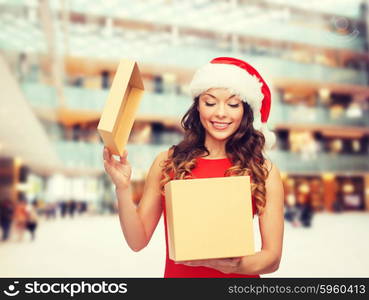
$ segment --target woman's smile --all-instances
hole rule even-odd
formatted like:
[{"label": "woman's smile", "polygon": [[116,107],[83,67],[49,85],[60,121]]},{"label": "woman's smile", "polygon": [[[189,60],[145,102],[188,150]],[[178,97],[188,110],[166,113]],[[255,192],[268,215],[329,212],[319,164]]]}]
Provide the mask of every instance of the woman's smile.
[{"label": "woman's smile", "polygon": [[210,122],[213,126],[214,129],[219,130],[225,130],[233,123],[231,122],[222,122],[214,121],[210,121]]}]

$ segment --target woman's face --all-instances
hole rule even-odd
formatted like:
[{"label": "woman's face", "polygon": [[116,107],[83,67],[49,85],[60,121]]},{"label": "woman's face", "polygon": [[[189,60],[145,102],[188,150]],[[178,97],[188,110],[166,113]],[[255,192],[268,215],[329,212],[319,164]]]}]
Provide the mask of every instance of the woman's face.
[{"label": "woman's face", "polygon": [[207,134],[218,140],[226,140],[234,133],[235,133],[240,125],[244,111],[242,101],[239,97],[231,93],[228,89],[220,88],[211,88],[200,95],[198,109],[201,122],[206,131]]}]

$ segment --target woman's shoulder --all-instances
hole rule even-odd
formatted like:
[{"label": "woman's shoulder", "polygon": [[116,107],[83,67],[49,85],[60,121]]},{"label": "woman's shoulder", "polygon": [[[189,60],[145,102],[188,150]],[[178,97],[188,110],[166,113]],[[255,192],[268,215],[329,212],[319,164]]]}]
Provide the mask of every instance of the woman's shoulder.
[{"label": "woman's shoulder", "polygon": [[264,161],[264,167],[269,171],[267,172],[271,172],[272,168],[273,170],[274,165],[271,160],[270,160],[266,158]]},{"label": "woman's shoulder", "polygon": [[279,172],[278,166],[273,162],[269,159],[265,158],[264,165],[269,171],[272,171],[274,169],[278,171]]},{"label": "woman's shoulder", "polygon": [[270,160],[269,159],[265,159],[264,166],[267,170],[268,174],[267,181],[272,181],[276,180],[280,181],[281,177],[280,176],[280,171],[276,165]]},{"label": "woman's shoulder", "polygon": [[152,163],[148,173],[148,178],[154,177],[159,178],[161,178],[162,174],[163,167],[165,166],[165,162],[168,158],[169,150],[170,149],[163,151],[158,154],[157,155]]},{"label": "woman's shoulder", "polygon": [[156,169],[161,169],[166,160],[168,160],[173,151],[172,148],[170,148],[166,150],[159,153],[156,157],[153,163],[154,167],[158,168]]},{"label": "woman's shoulder", "polygon": [[172,148],[170,148],[166,150],[161,152],[156,156],[156,160],[160,161],[164,161],[168,159],[173,152]]}]

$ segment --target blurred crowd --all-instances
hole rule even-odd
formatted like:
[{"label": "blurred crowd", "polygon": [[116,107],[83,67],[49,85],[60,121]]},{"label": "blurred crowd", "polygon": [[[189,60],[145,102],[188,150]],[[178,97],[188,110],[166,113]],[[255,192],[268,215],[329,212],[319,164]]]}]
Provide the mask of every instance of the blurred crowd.
[{"label": "blurred crowd", "polygon": [[1,237],[0,241],[4,242],[12,239],[16,241],[23,241],[26,234],[28,239],[32,241],[35,240],[37,228],[39,224],[39,220],[43,218],[47,220],[56,218],[58,215],[62,218],[68,217],[72,218],[76,215],[81,215],[87,212],[88,207],[87,202],[83,201],[78,202],[73,200],[67,201],[61,201],[57,203],[51,203],[43,204],[38,200],[29,201],[24,197],[20,197],[16,204],[9,199],[0,200],[0,229]]},{"label": "blurred crowd", "polygon": [[17,241],[22,241],[24,237],[26,231],[30,233],[31,240],[34,240],[38,222],[38,217],[36,209],[36,202],[28,203],[24,198],[20,198],[14,206],[13,202],[9,199],[6,199],[0,202],[0,223],[2,234],[1,240],[6,241],[10,239],[11,234],[14,234]]},{"label": "blurred crowd", "polygon": [[312,221],[314,213],[314,210],[311,203],[310,199],[303,197],[298,197],[296,201],[296,197],[293,193],[289,193],[286,198],[285,209],[285,220],[290,223],[295,227],[303,227],[307,228],[312,226]]}]

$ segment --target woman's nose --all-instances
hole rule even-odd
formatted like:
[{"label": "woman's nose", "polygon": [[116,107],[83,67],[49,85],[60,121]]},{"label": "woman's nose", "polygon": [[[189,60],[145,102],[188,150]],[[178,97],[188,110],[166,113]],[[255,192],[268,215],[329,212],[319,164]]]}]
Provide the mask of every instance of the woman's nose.
[{"label": "woman's nose", "polygon": [[216,115],[219,117],[224,117],[226,113],[225,110],[225,106],[222,104],[218,105],[217,106]]}]

